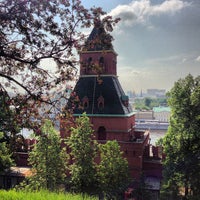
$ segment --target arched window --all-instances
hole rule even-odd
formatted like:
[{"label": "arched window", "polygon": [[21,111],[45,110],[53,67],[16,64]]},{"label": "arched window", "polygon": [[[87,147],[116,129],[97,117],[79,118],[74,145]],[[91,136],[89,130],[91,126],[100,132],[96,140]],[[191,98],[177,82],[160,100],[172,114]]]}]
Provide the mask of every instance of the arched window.
[{"label": "arched window", "polygon": [[92,70],[93,60],[92,62],[92,57],[89,57],[87,60],[87,64],[86,65],[87,71],[86,69],[87,73],[90,73]]},{"label": "arched window", "polygon": [[99,65],[101,69],[102,72],[104,72],[104,57],[100,57],[99,61]]},{"label": "arched window", "polygon": [[88,66],[92,65],[92,57],[89,57],[88,60]]},{"label": "arched window", "polygon": [[102,95],[97,99],[98,107],[101,111],[104,107],[104,99]]},{"label": "arched window", "polygon": [[124,106],[128,107],[129,105],[129,99],[127,95],[122,95],[121,97],[122,103],[123,101]]},{"label": "arched window", "polygon": [[98,140],[106,140],[106,134],[107,136],[106,131],[106,130],[104,126],[100,126],[98,130],[98,138],[97,136]]},{"label": "arched window", "polygon": [[82,102],[84,109],[87,109],[89,106],[89,100],[87,96],[84,96],[83,100],[82,98]]},{"label": "arched window", "polygon": [[99,62],[100,65],[103,65],[104,63],[104,57],[100,57]]}]

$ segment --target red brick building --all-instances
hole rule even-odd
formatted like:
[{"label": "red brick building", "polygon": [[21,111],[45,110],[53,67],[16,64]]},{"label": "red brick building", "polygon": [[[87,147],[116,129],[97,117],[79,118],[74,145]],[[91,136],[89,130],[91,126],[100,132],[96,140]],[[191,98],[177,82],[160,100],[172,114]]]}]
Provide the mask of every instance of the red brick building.
[{"label": "red brick building", "polygon": [[[105,30],[101,23],[96,23],[85,44],[81,51],[79,52],[80,58],[80,77],[74,89],[73,93],[76,97],[75,100],[69,101],[68,106],[73,109],[73,113],[74,117],[80,116],[84,111],[90,119],[94,129],[96,138],[100,143],[106,142],[108,140],[117,140],[124,154],[128,161],[131,175],[134,179],[139,179],[143,172],[148,172],[148,177],[151,173],[150,170],[144,168],[150,166],[151,169],[154,164],[149,159],[152,153],[150,151],[151,149],[149,143],[149,131],[139,131],[135,130],[135,114],[130,106],[128,96],[126,96],[119,82],[117,74],[117,53],[114,51],[112,43],[112,38]],[[157,176],[161,176],[161,164],[152,170],[152,171],[158,170]],[[66,137],[67,133],[61,128],[61,136]],[[146,158],[149,163],[144,163]],[[61,124],[66,122],[62,121]]]}]

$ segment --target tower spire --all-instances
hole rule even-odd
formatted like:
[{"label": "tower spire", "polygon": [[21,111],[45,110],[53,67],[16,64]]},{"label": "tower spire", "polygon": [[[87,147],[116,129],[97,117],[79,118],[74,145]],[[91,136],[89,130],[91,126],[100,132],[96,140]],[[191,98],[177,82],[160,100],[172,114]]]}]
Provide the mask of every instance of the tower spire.
[{"label": "tower spire", "polygon": [[103,23],[100,19],[100,16],[99,19],[95,19],[94,23],[94,27],[86,41],[84,46],[80,52],[80,63],[81,61],[80,75],[116,75],[116,71],[117,55],[113,49],[112,41],[113,39],[111,35],[105,31]]},{"label": "tower spire", "polygon": [[105,31],[104,26],[99,16],[99,19],[96,19],[94,22],[94,27],[87,40],[83,48],[83,51],[92,51],[113,50],[112,40],[113,40],[112,36],[108,33]]}]

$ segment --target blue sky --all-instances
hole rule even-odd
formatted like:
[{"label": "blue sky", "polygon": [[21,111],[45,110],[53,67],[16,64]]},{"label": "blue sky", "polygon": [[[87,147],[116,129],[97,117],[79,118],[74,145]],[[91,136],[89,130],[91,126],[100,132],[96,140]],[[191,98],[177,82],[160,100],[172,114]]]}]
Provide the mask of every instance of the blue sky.
[{"label": "blue sky", "polygon": [[113,43],[115,50],[118,54],[118,73],[119,79],[125,91],[130,90],[138,92],[153,88],[164,89],[169,90],[179,78],[183,78],[190,73],[196,77],[196,76],[200,74],[200,0],[97,0],[82,0],[82,3],[88,8],[95,6],[96,7],[101,7],[111,15],[114,17],[119,17],[122,19],[115,28],[112,34],[115,39]]}]

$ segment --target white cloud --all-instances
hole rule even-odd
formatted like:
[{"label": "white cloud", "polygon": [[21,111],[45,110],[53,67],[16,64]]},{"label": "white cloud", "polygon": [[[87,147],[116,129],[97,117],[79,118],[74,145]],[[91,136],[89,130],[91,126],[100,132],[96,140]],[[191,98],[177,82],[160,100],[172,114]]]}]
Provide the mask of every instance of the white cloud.
[{"label": "white cloud", "polygon": [[197,62],[200,62],[200,57],[199,55],[196,59]]},{"label": "white cloud", "polygon": [[188,2],[184,2],[183,0],[165,0],[163,3],[154,5],[151,4],[151,0],[138,0],[136,1],[132,1],[130,4],[126,5],[120,5],[113,9],[109,14],[110,15],[114,17],[120,17],[125,25],[130,26],[136,24],[143,24],[147,22],[149,17],[154,16],[156,16],[166,14],[173,14],[190,5]]},{"label": "white cloud", "polygon": [[180,10],[189,5],[189,3],[181,1],[182,0],[166,0],[166,1],[159,5],[154,6],[150,6],[150,14],[153,15],[157,15],[166,13],[169,14],[173,14]]},{"label": "white cloud", "polygon": [[[131,0],[129,4],[119,5],[108,14],[114,17],[120,17],[121,19],[120,23],[116,26],[113,33],[115,41],[114,46],[118,54],[118,73],[121,84],[125,91],[133,89],[138,92],[150,88],[164,88],[168,91],[173,85],[179,78],[183,78],[189,73],[195,76],[199,74],[199,70],[198,63],[200,63],[199,46],[200,39],[198,34],[200,31],[200,23],[199,19],[200,15],[200,0],[196,0],[196,3],[192,0]],[[121,0],[121,4],[126,1]]]},{"label": "white cloud", "polygon": [[183,63],[187,62],[187,59],[185,58],[183,58],[181,63]]}]

